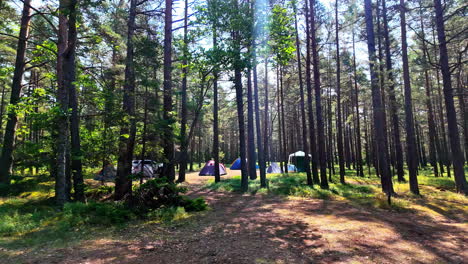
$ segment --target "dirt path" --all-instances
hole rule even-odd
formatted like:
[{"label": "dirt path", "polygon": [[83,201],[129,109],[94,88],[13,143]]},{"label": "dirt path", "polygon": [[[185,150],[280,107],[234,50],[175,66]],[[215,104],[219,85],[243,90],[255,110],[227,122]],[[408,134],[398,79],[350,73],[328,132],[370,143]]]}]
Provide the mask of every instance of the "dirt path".
[{"label": "dirt path", "polygon": [[180,263],[357,263],[468,263],[468,246],[467,224],[462,222],[449,219],[435,219],[412,213],[397,213],[374,209],[358,208],[342,201],[296,199],[288,199],[276,196],[247,195],[209,191],[201,187],[206,178],[190,174],[188,180],[192,186],[190,196],[204,196],[212,210],[199,214],[180,226],[168,228],[155,224],[129,239],[104,239],[85,242],[78,246],[50,252],[50,257],[40,259],[31,263]]}]

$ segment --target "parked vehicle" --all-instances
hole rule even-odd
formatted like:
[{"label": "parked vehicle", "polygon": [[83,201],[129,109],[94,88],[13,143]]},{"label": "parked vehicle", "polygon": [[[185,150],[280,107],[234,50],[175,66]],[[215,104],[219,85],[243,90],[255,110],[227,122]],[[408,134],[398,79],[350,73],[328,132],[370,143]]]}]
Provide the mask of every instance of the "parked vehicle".
[{"label": "parked vehicle", "polygon": [[142,172],[143,170],[143,177],[147,178],[151,178],[155,177],[156,172],[159,167],[162,166],[162,163],[156,163],[155,161],[149,160],[133,160],[132,163],[132,174],[138,174]]}]

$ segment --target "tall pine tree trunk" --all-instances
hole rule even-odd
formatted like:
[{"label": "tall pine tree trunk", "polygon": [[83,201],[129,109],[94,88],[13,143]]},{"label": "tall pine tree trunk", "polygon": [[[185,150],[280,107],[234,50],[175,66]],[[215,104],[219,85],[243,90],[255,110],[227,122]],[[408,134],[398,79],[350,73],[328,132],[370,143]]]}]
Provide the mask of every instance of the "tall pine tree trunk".
[{"label": "tall pine tree trunk", "polygon": [[353,68],[354,90],[355,94],[354,94],[356,113],[356,128],[357,152],[357,156],[358,176],[364,177],[364,173],[362,155],[361,131],[360,119],[359,106],[359,92],[357,80],[357,68],[356,59],[355,40],[355,36],[354,27],[353,29],[352,35],[353,57]]},{"label": "tall pine tree trunk", "polygon": [[[188,142],[186,133],[187,125],[187,84],[188,66],[187,57],[189,56],[188,51],[188,0],[185,0],[184,15],[184,34],[183,38],[184,42],[183,47],[183,53],[184,58],[182,64],[183,62],[182,74],[181,109],[181,128],[180,132],[181,150],[181,154],[180,166],[179,171],[178,182],[184,182],[187,164],[188,154],[187,156],[188,146]],[[219,172],[219,165],[218,170]]]},{"label": "tall pine tree trunk", "polygon": [[312,176],[310,168],[309,153],[308,143],[307,140],[308,136],[307,127],[305,107],[305,100],[303,83],[302,74],[302,70],[301,57],[299,37],[298,32],[297,13],[297,9],[294,3],[294,10],[295,34],[296,40],[296,52],[298,68],[299,77],[300,99],[300,110],[301,114],[302,132],[302,142],[303,150],[305,154],[305,169],[308,183],[312,183]]},{"label": "tall pine tree trunk", "polygon": [[70,122],[71,150],[71,170],[73,178],[74,196],[75,200],[83,202],[85,201],[84,190],[84,183],[82,171],[82,158],[80,134],[80,122],[78,114],[78,101],[75,83],[76,79],[76,66],[75,57],[77,40],[76,21],[76,15],[77,0],[71,0],[69,8],[68,35],[68,52],[64,64],[65,84],[69,91],[69,105],[71,109]]},{"label": "tall pine tree trunk", "polygon": [[[25,64],[25,56],[27,47],[27,43],[29,35],[29,25],[31,17],[31,7],[30,9],[31,0],[24,0],[19,34],[13,79],[10,98],[10,106],[12,110],[19,103],[22,86],[22,82]],[[10,184],[10,176],[13,159],[14,142],[16,131],[16,127],[18,120],[17,114],[13,111],[8,111],[8,119],[5,130],[0,161],[0,183]],[[4,87],[2,97],[2,102],[3,102],[5,89]],[[2,115],[3,113],[3,103],[2,104]]]},{"label": "tall pine tree trunk", "polygon": [[345,182],[345,168],[343,152],[343,143],[342,114],[341,109],[342,111],[341,100],[341,80],[340,73],[341,75],[340,62],[339,30],[338,9],[338,0],[335,0],[335,27],[336,49],[336,82],[337,104],[336,109],[337,107],[337,139],[338,157],[340,178],[340,182],[344,184]]},{"label": "tall pine tree trunk", "polygon": [[172,0],[165,0],[165,16],[164,39],[164,60],[163,64],[164,70],[163,76],[164,78],[163,87],[164,91],[163,102],[163,118],[164,122],[163,135],[163,149],[165,160],[164,165],[163,174],[170,182],[174,181],[175,177],[174,150],[174,137],[172,129],[173,117],[171,113],[173,109],[172,102],[172,33],[172,8],[173,4]]},{"label": "tall pine tree trunk", "polygon": [[255,180],[257,178],[256,171],[256,161],[255,146],[254,123],[253,95],[252,86],[252,73],[250,67],[247,71],[247,108],[248,106],[247,112],[248,118],[247,122],[248,138],[248,160],[247,164],[248,164],[249,175],[251,180]]},{"label": "tall pine tree trunk", "polygon": [[450,143],[452,154],[453,163],[456,186],[458,192],[468,195],[468,185],[465,177],[464,168],[464,158],[461,149],[461,145],[457,123],[456,113],[454,103],[453,92],[451,80],[451,76],[448,59],[448,55],[444,23],[443,10],[440,0],[434,0],[436,24],[437,28],[437,34],[440,54],[439,59],[442,73],[443,83],[443,89],[446,108],[447,121],[448,125]]},{"label": "tall pine tree trunk", "polygon": [[123,199],[126,195],[131,195],[132,187],[132,181],[129,177],[131,173],[131,169],[135,142],[136,131],[135,108],[135,79],[134,56],[134,51],[133,38],[135,30],[135,24],[137,0],[131,0],[128,20],[127,25],[127,51],[124,86],[123,105],[123,110],[126,115],[126,119],[121,127],[119,145],[119,152],[114,199],[119,200]]},{"label": "tall pine tree trunk", "polygon": [[321,96],[320,66],[318,48],[316,33],[315,8],[315,0],[310,0],[310,20],[311,40],[312,58],[314,81],[315,92],[315,96],[317,123],[317,137],[318,151],[320,167],[320,184],[321,188],[328,189],[328,183],[326,171],[326,158],[325,147],[324,142],[325,142],[323,117],[322,113]]},{"label": "tall pine tree trunk", "polygon": [[371,0],[364,0],[365,4],[365,18],[366,22],[367,44],[368,48],[371,83],[372,98],[374,113],[374,124],[376,148],[377,148],[376,155],[378,155],[378,163],[380,168],[382,188],[387,195],[390,203],[391,195],[394,193],[391,178],[387,152],[385,148],[385,133],[383,124],[384,116],[382,105],[382,99],[381,92],[379,88],[379,83],[376,66],[375,67],[376,57],[374,29]]},{"label": "tall pine tree trunk", "polygon": [[313,1],[306,1],[305,5],[306,9],[305,11],[306,23],[306,39],[307,37],[306,46],[306,75],[307,99],[308,116],[309,126],[309,134],[310,138],[309,140],[310,148],[312,159],[311,165],[313,182],[307,181],[308,185],[319,184],[320,180],[318,174],[318,161],[316,145],[315,127],[314,114],[312,102],[313,95],[312,91],[311,72],[311,30],[310,26],[311,14],[308,7],[308,3]]},{"label": "tall pine tree trunk", "polygon": [[390,40],[387,15],[386,0],[382,0],[383,26],[385,47],[386,65],[386,70],[389,88],[389,93],[390,107],[392,122],[392,126],[393,138],[395,147],[396,161],[395,159],[397,172],[398,181],[405,181],[404,177],[403,160],[403,153],[400,135],[398,112],[396,99],[395,92],[395,82],[393,74],[394,70],[393,69],[390,46]]},{"label": "tall pine tree trunk", "polygon": [[404,0],[400,0],[400,12],[401,34],[402,51],[403,69],[404,88],[405,106],[405,115],[407,152],[407,158],[409,174],[410,191],[415,194],[419,195],[419,190],[417,176],[417,156],[416,141],[414,127],[414,121],[412,105],[412,98],[409,67],[408,56],[407,48],[408,50],[406,31],[406,8]]}]

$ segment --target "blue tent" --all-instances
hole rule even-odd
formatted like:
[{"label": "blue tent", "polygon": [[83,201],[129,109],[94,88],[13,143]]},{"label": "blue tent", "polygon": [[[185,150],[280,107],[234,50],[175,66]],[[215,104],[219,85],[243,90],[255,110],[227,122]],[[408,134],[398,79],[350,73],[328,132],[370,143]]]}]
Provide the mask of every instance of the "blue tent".
[{"label": "blue tent", "polygon": [[[215,174],[215,161],[211,160],[210,159],[205,165],[203,169],[199,172],[199,176],[214,176]],[[219,163],[219,167],[220,175],[227,175],[226,170],[223,164],[221,163]]]},{"label": "blue tent", "polygon": [[[237,158],[232,164],[230,168],[232,170],[241,170],[241,159],[239,158]],[[256,169],[259,169],[258,163],[256,166]]]},{"label": "blue tent", "polygon": [[288,172],[298,172],[298,170],[296,166],[292,164],[288,164]]}]

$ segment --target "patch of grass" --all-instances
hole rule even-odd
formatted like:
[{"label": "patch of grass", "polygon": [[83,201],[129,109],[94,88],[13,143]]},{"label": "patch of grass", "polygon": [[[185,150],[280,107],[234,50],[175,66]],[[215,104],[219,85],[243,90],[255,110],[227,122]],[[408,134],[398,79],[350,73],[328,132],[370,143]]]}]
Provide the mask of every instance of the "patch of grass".
[{"label": "patch of grass", "polygon": [[[259,180],[249,181],[249,193],[254,194],[269,194],[308,198],[346,200],[353,204],[388,210],[401,211],[406,211],[414,209],[428,213],[450,216],[450,214],[465,216],[468,209],[468,200],[466,196],[454,193],[455,187],[453,178],[441,177],[434,177],[431,170],[427,170],[421,170],[418,179],[422,196],[416,196],[410,193],[408,182],[401,182],[394,181],[394,188],[398,196],[392,198],[392,202],[389,206],[386,196],[381,191],[380,180],[377,176],[365,177],[352,176],[352,171],[348,170],[346,178],[346,184],[339,183],[338,175],[333,176],[332,180],[329,184],[329,189],[325,190],[316,185],[308,187],[305,173],[273,174],[268,175],[268,188],[260,188]],[[222,180],[218,184],[210,180],[205,187],[215,190],[234,192],[240,192],[240,176]]]},{"label": "patch of grass", "polygon": [[19,254],[19,252],[30,251],[44,247],[62,247],[86,239],[111,236],[119,233],[127,227],[134,225],[141,225],[147,222],[169,223],[188,218],[191,212],[207,210],[207,204],[203,198],[192,199],[178,194],[180,204],[173,206],[165,205],[158,210],[153,210],[152,213],[144,214],[130,208],[127,204],[110,201],[106,202],[98,201],[103,197],[113,193],[113,186],[87,186],[86,191],[89,203],[68,203],[62,208],[55,206],[53,197],[54,182],[46,177],[19,177],[13,181],[6,196],[0,198],[0,247],[8,250],[12,254]]}]

